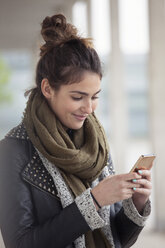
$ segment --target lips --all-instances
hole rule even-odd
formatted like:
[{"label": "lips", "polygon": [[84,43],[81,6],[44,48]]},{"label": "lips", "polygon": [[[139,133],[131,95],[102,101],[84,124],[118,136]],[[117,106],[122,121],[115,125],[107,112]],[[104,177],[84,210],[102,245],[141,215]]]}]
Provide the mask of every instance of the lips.
[{"label": "lips", "polygon": [[88,117],[85,115],[80,115],[74,114],[74,116],[77,120],[82,121],[83,121]]}]

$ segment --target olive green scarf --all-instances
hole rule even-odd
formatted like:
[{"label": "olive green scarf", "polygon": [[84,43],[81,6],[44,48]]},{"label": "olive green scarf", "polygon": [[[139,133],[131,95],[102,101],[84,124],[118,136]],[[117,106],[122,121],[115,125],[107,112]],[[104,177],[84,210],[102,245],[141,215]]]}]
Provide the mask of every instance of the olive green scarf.
[{"label": "olive green scarf", "polygon": [[[33,90],[30,95],[24,114],[24,123],[29,137],[34,146],[51,162],[59,169],[65,181],[75,197],[79,195],[87,189],[92,181],[96,179],[101,174],[102,170],[107,163],[108,151],[108,146],[104,132],[95,115],[93,114],[89,115],[85,121],[83,127],[78,130],[74,130],[72,140],[66,130],[59,120],[56,117],[44,97],[39,94],[36,90]],[[91,231],[86,236],[88,247],[93,248],[98,246],[93,243],[96,239]],[[98,247],[112,247],[107,245],[107,241],[101,232],[97,232],[97,243],[100,236],[102,245]]]}]

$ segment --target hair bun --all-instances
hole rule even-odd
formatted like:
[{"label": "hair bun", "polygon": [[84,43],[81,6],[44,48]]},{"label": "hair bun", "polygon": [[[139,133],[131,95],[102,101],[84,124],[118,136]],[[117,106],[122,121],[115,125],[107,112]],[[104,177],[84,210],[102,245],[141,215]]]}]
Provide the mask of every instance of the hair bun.
[{"label": "hair bun", "polygon": [[66,18],[62,14],[58,14],[51,17],[47,17],[43,20],[41,32],[43,38],[45,42],[45,44],[40,48],[41,52],[40,54],[43,55],[53,47],[58,46],[56,45],[62,44],[69,40],[73,39],[77,39],[78,37],[77,33],[78,33],[77,29],[72,25],[66,22]]},{"label": "hair bun", "polygon": [[45,28],[50,27],[55,27],[53,26],[57,27],[61,27],[66,26],[66,20],[65,16],[61,15],[63,14],[57,14],[59,15],[55,15],[51,17],[47,17],[44,19],[42,24],[44,25],[41,27]]},{"label": "hair bun", "polygon": [[61,32],[59,31],[64,31],[66,28],[66,18],[62,15],[55,15],[51,17],[46,17],[43,21],[42,26],[41,33],[43,37],[43,38],[46,42],[49,41],[55,41],[53,40],[57,39]]}]

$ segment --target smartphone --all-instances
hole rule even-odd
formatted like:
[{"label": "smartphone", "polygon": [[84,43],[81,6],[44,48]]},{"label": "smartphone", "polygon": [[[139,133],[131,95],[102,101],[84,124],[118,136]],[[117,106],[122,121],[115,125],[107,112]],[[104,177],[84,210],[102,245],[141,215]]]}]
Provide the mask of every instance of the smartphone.
[{"label": "smartphone", "polygon": [[135,164],[132,168],[130,172],[134,172],[135,170],[135,172],[141,169],[146,169],[150,170],[152,168],[154,159],[156,158],[156,155],[152,154],[147,154],[149,155],[141,155]]}]

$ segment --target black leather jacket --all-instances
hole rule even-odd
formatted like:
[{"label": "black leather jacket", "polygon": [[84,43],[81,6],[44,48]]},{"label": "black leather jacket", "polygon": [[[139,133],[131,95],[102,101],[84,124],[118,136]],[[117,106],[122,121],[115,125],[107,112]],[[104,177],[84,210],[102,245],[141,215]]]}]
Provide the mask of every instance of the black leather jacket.
[{"label": "black leather jacket", "polygon": [[[58,196],[52,178],[45,168],[35,150],[22,125],[20,125],[11,131],[6,138],[0,142],[0,227],[6,248],[69,248],[74,247],[73,241],[82,234],[86,233],[90,228],[81,214],[75,203],[73,203],[64,209],[62,209],[59,197]],[[116,248],[129,247],[135,242],[142,228],[138,226],[129,219],[125,215],[120,203],[117,203],[111,206],[111,224],[112,232]]]}]

